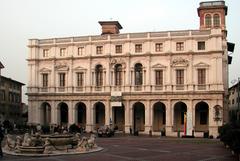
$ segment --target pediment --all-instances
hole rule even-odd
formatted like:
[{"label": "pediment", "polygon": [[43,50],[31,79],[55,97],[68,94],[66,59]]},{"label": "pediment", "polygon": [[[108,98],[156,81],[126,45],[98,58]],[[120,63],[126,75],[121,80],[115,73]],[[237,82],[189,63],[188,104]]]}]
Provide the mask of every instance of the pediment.
[{"label": "pediment", "polygon": [[78,71],[83,70],[87,70],[81,66],[78,66],[76,67],[72,70]]},{"label": "pediment", "polygon": [[154,68],[165,68],[167,67],[159,63],[156,64],[151,67]]},{"label": "pediment", "polygon": [[49,72],[48,73],[52,71],[48,68],[44,67],[45,68],[41,68],[39,71],[42,73],[45,72]]},{"label": "pediment", "polygon": [[200,62],[196,64],[195,63],[194,67],[209,67],[209,64],[207,64],[203,62]]}]

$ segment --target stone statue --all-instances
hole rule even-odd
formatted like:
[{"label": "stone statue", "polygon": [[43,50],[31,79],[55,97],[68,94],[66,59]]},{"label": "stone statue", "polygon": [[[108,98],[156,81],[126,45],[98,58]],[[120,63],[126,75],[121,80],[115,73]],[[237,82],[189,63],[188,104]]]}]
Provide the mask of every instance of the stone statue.
[{"label": "stone statue", "polygon": [[50,154],[54,151],[52,150],[56,150],[55,149],[52,145],[49,138],[48,137],[45,139],[44,148],[44,152],[42,153],[46,154]]},{"label": "stone statue", "polygon": [[15,149],[16,145],[16,144],[15,140],[12,139],[8,133],[7,137],[6,142],[5,148],[4,146],[5,149],[10,150]]},{"label": "stone statue", "polygon": [[22,146],[26,146],[27,147],[32,146],[32,141],[31,137],[29,133],[25,133],[24,136],[24,137],[23,141]]},{"label": "stone statue", "polygon": [[15,151],[16,153],[20,153],[20,147],[22,144],[22,138],[19,136],[16,137],[16,142]]},{"label": "stone statue", "polygon": [[83,152],[88,151],[88,145],[87,147],[88,141],[87,137],[83,137],[82,139],[78,139],[78,144],[76,150],[76,151]]},{"label": "stone statue", "polygon": [[89,139],[88,140],[88,145],[90,149],[95,148],[97,148],[96,141],[95,142],[96,136],[93,134],[91,134]]}]

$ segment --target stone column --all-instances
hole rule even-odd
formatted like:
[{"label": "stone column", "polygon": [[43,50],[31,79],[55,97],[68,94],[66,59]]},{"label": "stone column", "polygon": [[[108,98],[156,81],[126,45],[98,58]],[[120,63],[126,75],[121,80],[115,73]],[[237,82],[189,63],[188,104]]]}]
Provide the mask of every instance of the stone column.
[{"label": "stone column", "polygon": [[130,109],[129,100],[127,100],[125,106],[125,132],[128,133],[130,132],[129,129],[131,125],[130,122],[130,117],[131,119],[130,114]]},{"label": "stone column", "polygon": [[110,123],[110,102],[108,101],[106,101],[105,108],[105,125],[108,125],[109,127]]},{"label": "stone column", "polygon": [[145,114],[145,133],[148,134],[151,127],[150,128],[150,123],[151,117],[150,119],[151,111],[150,113],[151,108],[150,105],[150,101],[148,101],[150,100],[146,101]]},{"label": "stone column", "polygon": [[193,113],[192,115],[193,111],[192,104],[192,100],[189,100],[189,107],[187,107],[187,131],[186,135],[192,136],[190,135],[192,135],[193,125]]},{"label": "stone column", "polygon": [[93,130],[93,127],[92,129],[93,125],[93,108],[90,101],[88,101],[86,107],[86,131],[89,132]]},{"label": "stone column", "polygon": [[52,101],[51,106],[52,104],[51,109],[51,124],[58,124],[58,118],[57,117],[58,113],[57,108],[55,104],[55,101]]},{"label": "stone column", "polygon": [[172,100],[168,99],[166,107],[166,135],[169,136],[172,134],[173,121],[172,120],[173,115],[172,114],[172,108],[171,101]]},{"label": "stone column", "polygon": [[75,110],[73,106],[73,102],[71,100],[69,103],[68,119],[68,124],[70,125],[74,123],[75,123],[76,118],[75,117]]}]

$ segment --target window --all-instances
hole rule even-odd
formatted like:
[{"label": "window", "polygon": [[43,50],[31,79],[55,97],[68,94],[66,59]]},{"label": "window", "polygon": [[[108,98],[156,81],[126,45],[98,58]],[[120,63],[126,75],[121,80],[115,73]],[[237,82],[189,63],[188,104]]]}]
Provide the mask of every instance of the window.
[{"label": "window", "polygon": [[201,41],[199,42],[198,43],[198,50],[205,50],[205,41]]},{"label": "window", "polygon": [[232,105],[234,105],[234,99],[232,99]]},{"label": "window", "polygon": [[214,14],[213,19],[213,23],[214,27],[219,27],[220,25],[220,18],[219,14]]},{"label": "window", "polygon": [[117,64],[115,67],[115,85],[118,85],[116,86],[121,85],[122,85],[122,65],[121,64]]},{"label": "window", "polygon": [[61,48],[60,51],[60,56],[65,56],[66,48]]},{"label": "window", "polygon": [[48,74],[42,74],[42,86],[44,87],[48,87]]},{"label": "window", "polygon": [[139,63],[135,65],[135,85],[142,85],[142,79],[143,75],[142,68],[142,64]]},{"label": "window", "polygon": [[78,55],[83,55],[84,53],[84,47],[78,47]]},{"label": "window", "polygon": [[198,83],[199,85],[203,85],[206,84],[206,69],[198,69]]},{"label": "window", "polygon": [[84,83],[84,76],[83,78],[84,74],[83,72],[79,72],[78,74],[77,72],[77,85],[78,87],[82,87]]},{"label": "window", "polygon": [[211,22],[211,16],[212,15],[208,14],[205,16],[205,27],[209,27],[207,28],[211,27],[212,23]]},{"label": "window", "polygon": [[103,84],[103,69],[102,65],[97,65],[95,70],[96,76],[96,86],[102,86]]},{"label": "window", "polygon": [[48,55],[49,49],[43,49],[43,57],[48,57]]},{"label": "window", "polygon": [[176,45],[176,51],[183,51],[184,49],[184,43],[182,42],[177,42]]},{"label": "window", "polygon": [[158,52],[162,52],[163,50],[163,44],[161,43],[156,43],[155,46],[155,51]]},{"label": "window", "polygon": [[97,46],[96,49],[96,54],[102,54],[103,52],[103,46]]},{"label": "window", "polygon": [[60,79],[59,83],[60,88],[61,87],[65,87],[65,73],[60,73],[59,76],[59,81]]},{"label": "window", "polygon": [[118,53],[122,53],[122,45],[116,45],[115,48],[115,52]]},{"label": "window", "polygon": [[184,70],[183,69],[180,69],[176,70],[176,84],[179,85],[183,85],[184,83]]},{"label": "window", "polygon": [[159,70],[155,71],[156,85],[163,85],[163,71],[162,70]]},{"label": "window", "polygon": [[135,47],[135,53],[139,53],[142,52],[142,44],[136,44]]}]

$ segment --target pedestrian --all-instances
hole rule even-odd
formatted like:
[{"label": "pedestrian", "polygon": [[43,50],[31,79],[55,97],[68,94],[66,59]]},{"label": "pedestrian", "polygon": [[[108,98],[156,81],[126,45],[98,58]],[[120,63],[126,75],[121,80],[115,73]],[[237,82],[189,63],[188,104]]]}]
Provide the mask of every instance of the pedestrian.
[{"label": "pedestrian", "polygon": [[2,126],[0,124],[0,155],[1,159],[3,156],[2,147],[2,143],[4,136],[2,129]]},{"label": "pedestrian", "polygon": [[131,125],[129,131],[130,129],[130,135],[132,135],[132,130]]}]

